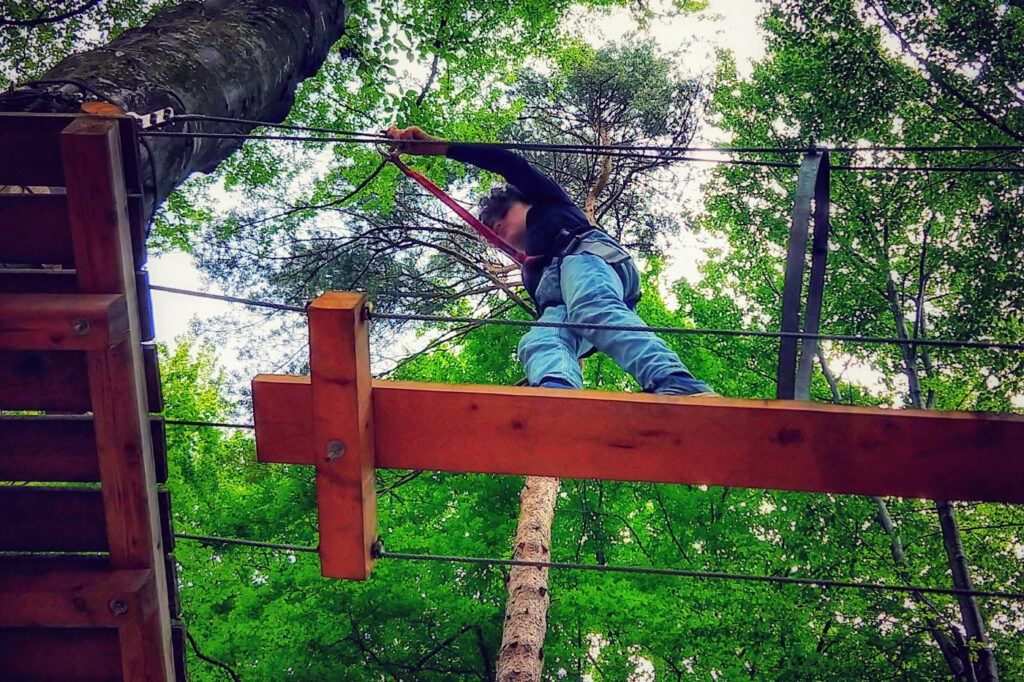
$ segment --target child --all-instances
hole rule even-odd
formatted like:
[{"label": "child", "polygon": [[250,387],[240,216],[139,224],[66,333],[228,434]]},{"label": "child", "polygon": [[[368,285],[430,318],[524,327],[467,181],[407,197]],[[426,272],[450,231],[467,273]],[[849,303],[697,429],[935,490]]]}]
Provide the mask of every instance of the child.
[{"label": "child", "polygon": [[[481,202],[480,220],[493,229],[506,243],[533,258],[524,267],[523,282],[539,309],[541,321],[623,326],[646,326],[633,310],[640,297],[639,274],[630,256],[608,234],[592,226],[564,190],[517,155],[497,147],[447,142],[413,127],[401,129],[392,126],[386,134],[401,143],[395,145],[400,152],[418,155],[443,155],[501,175],[511,184],[493,190]],[[582,388],[579,358],[596,349],[603,352],[635,378],[645,391],[666,395],[716,395],[707,384],[694,378],[664,341],[652,332],[534,327],[519,341],[518,354],[531,386],[563,388]]]}]

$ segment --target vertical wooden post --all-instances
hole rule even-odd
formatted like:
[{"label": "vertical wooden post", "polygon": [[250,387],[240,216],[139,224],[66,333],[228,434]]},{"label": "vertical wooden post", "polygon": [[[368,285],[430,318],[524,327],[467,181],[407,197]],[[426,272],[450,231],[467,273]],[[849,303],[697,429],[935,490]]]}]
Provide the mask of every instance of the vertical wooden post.
[{"label": "vertical wooden post", "polygon": [[322,572],[325,576],[362,580],[368,577],[373,567],[372,546],[377,537],[374,449],[368,331],[365,297],[359,294],[328,292],[313,301],[308,310],[310,342],[310,362],[315,464],[317,472],[317,485],[320,531],[320,552]]},{"label": "vertical wooden post", "polygon": [[111,566],[115,568],[147,568],[153,570],[157,594],[157,608],[142,621],[128,619],[121,628],[123,676],[125,680],[174,680],[170,635],[169,612],[145,384],[140,342],[138,307],[118,123],[111,118],[79,117],[61,133],[70,223],[79,288],[82,293],[123,294],[127,301],[130,335],[111,349],[86,352]]}]

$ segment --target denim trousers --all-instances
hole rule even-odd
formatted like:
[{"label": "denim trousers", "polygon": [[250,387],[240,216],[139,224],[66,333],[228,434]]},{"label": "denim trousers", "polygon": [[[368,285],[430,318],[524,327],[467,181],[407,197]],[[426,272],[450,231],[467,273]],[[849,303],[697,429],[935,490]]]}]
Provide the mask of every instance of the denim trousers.
[{"label": "denim trousers", "polygon": [[[531,386],[564,384],[574,388],[583,388],[579,359],[594,348],[609,356],[647,391],[686,394],[712,391],[708,385],[694,378],[664,341],[652,332],[534,327],[519,341],[518,354]],[[583,250],[554,259],[541,276],[536,297],[543,310],[540,320],[546,322],[565,322],[637,327],[646,325],[627,302],[634,304],[639,298],[639,275],[631,259],[610,238],[606,238],[623,256],[610,255],[605,242],[590,250],[602,253],[604,257]]]}]

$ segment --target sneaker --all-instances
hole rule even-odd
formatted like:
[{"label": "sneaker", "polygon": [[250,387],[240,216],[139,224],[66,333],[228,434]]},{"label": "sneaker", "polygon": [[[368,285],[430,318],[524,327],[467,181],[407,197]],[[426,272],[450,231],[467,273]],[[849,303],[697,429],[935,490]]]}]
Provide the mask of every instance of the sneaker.
[{"label": "sneaker", "polygon": [[694,396],[713,396],[718,395],[704,382],[696,379],[688,374],[672,374],[662,381],[652,392],[659,395]]}]

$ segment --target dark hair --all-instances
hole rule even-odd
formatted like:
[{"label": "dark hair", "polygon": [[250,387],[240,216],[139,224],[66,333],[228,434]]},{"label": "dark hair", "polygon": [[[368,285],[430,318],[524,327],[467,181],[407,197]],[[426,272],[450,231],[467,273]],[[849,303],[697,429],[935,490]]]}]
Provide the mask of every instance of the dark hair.
[{"label": "dark hair", "polygon": [[482,222],[490,227],[505,215],[512,204],[517,201],[525,203],[525,197],[519,189],[510,184],[492,188],[489,193],[479,201],[480,211],[479,217]]}]

